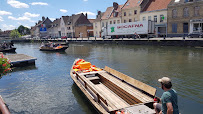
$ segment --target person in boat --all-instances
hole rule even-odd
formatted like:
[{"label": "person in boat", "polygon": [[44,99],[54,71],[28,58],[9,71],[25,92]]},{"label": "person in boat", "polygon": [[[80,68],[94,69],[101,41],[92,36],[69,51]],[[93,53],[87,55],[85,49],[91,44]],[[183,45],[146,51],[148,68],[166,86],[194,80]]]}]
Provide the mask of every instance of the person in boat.
[{"label": "person in boat", "polygon": [[161,100],[161,104],[159,103],[154,103],[153,105],[155,110],[157,114],[179,114],[178,104],[178,100],[177,93],[173,88],[172,90],[172,86],[171,79],[167,77],[164,77],[158,80],[161,84],[161,86],[164,91],[164,92],[161,97],[160,102]]}]

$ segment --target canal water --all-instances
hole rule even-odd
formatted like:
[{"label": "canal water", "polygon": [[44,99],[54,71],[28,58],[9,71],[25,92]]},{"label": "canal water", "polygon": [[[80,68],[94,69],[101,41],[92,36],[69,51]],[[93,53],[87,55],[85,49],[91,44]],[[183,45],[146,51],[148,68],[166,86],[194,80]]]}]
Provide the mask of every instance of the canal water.
[{"label": "canal water", "polygon": [[160,97],[163,91],[159,88],[160,86],[157,80],[164,76],[170,77],[172,80],[173,88],[178,92],[179,108],[182,114],[203,114],[203,48],[175,47],[147,46],[118,45],[98,44],[70,44],[69,48],[64,52],[47,52],[39,51],[40,43],[17,43],[15,45],[17,54],[26,54],[37,58],[36,64],[28,67],[15,68],[11,73],[6,76],[3,76],[0,80],[0,93],[9,107],[11,113],[16,114],[77,114],[93,114],[97,113],[82,93],[73,82],[69,74],[73,61],[77,58],[82,58],[100,67],[108,66],[156,88],[158,89],[156,95]]}]

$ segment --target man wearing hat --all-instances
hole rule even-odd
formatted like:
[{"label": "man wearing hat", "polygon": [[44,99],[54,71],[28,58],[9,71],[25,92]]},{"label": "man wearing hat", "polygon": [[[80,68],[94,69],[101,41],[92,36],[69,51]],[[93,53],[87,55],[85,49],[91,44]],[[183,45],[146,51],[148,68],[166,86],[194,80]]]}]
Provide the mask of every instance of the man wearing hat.
[{"label": "man wearing hat", "polygon": [[170,88],[172,87],[171,79],[167,77],[164,77],[158,80],[161,84],[161,86],[164,91],[164,93],[162,95],[160,101],[161,99],[161,104],[159,103],[154,103],[153,105],[155,110],[157,114],[179,114],[178,103],[177,93],[174,89]]}]

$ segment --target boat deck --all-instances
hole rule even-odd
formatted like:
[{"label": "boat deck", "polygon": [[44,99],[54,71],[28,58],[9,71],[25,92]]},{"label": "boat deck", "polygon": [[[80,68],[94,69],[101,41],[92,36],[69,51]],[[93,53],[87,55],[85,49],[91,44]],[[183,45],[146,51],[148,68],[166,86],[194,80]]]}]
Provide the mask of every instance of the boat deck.
[{"label": "boat deck", "polygon": [[11,62],[10,63],[14,66],[18,66],[25,65],[26,63],[26,65],[30,64],[34,64],[36,62],[34,61],[38,59],[34,57],[33,57],[23,54],[12,54],[10,55],[5,55],[5,57],[7,57]]},{"label": "boat deck", "polygon": [[[108,68],[109,71],[108,72],[104,70],[102,71],[96,71],[84,73],[76,72],[72,76],[73,79],[80,88],[87,96],[89,99],[93,99],[91,101],[100,111],[105,110],[109,113],[118,110],[123,109],[127,109],[132,111],[135,112],[141,110],[145,110],[149,112],[153,110],[144,104],[154,103],[153,102],[153,97],[152,97],[156,90],[152,87],[138,81],[134,79],[128,78],[122,79],[122,77],[127,77],[112,69]],[[125,81],[125,80],[129,79],[133,80],[132,84]],[[133,83],[138,83],[140,84],[136,87]],[[116,76],[112,74],[117,74]],[[146,90],[150,90],[149,92]],[[120,77],[117,76],[119,75]],[[142,88],[144,89],[139,89]],[[153,94],[148,94],[151,93]]]}]

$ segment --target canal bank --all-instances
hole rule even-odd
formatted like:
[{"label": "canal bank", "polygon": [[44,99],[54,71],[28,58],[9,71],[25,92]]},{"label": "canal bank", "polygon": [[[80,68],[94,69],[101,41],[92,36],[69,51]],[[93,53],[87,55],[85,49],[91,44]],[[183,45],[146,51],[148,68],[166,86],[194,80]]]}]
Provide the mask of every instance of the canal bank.
[{"label": "canal bank", "polygon": [[133,45],[144,45],[161,46],[184,46],[199,47],[203,47],[203,39],[201,38],[184,38],[178,37],[180,38],[155,38],[145,39],[147,38],[139,39],[126,38],[120,39],[112,39],[92,38],[80,38],[64,39],[42,39],[44,40],[38,39],[12,39],[12,40],[14,43],[19,42],[42,42],[46,41],[57,42],[66,42],[68,41],[70,43],[84,43],[101,44],[110,44]]}]

